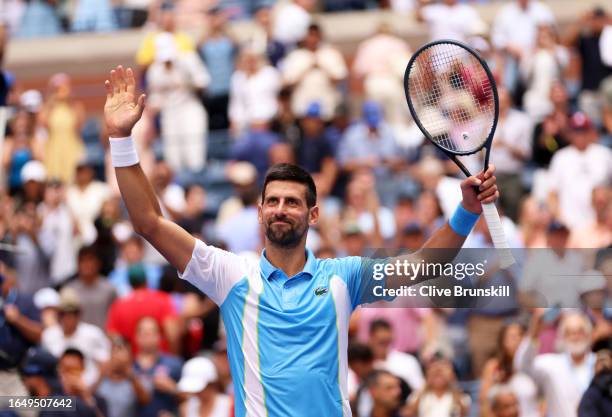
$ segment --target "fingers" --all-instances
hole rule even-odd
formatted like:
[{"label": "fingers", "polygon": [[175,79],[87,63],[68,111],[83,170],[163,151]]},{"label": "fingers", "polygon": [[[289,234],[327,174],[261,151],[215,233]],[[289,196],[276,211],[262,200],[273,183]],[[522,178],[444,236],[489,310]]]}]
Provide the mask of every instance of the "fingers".
[{"label": "fingers", "polygon": [[135,96],[135,89],[136,84],[134,74],[132,69],[128,67],[125,73],[126,75],[126,91],[134,96]]},{"label": "fingers", "polygon": [[119,87],[118,79],[118,75],[116,70],[111,70],[110,74],[111,78],[111,81],[110,81],[112,88],[113,94],[117,94],[120,92]]},{"label": "fingers", "polygon": [[106,88],[107,99],[112,98],[113,94],[113,88],[110,81],[109,80],[105,80],[105,90]]},{"label": "fingers", "polygon": [[120,64],[117,68],[118,79],[119,87],[120,92],[126,92],[127,90],[127,84],[125,71],[121,65]]},{"label": "fingers", "polygon": [[140,119],[143,113],[145,105],[145,98],[146,98],[145,94],[141,94],[138,99],[137,102],[138,119]]},{"label": "fingers", "polygon": [[493,197],[493,201],[495,201],[496,197],[494,196],[498,195],[498,191],[497,186],[493,186],[478,194],[477,197],[481,202],[485,202]]},{"label": "fingers", "polygon": [[482,180],[476,177],[477,176],[472,176],[467,178],[461,183],[461,187],[463,188],[478,187],[482,184]]}]

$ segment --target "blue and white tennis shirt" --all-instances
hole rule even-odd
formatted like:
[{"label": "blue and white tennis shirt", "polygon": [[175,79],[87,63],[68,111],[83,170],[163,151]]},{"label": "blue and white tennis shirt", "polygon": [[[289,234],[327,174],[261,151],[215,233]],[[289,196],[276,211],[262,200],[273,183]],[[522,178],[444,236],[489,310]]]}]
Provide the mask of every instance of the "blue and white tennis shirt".
[{"label": "blue and white tennis shirt", "polygon": [[311,251],[307,251],[307,258],[303,271],[289,279],[282,271],[276,268],[262,255],[258,262],[208,245],[197,239],[192,258],[181,276],[209,296],[220,308],[227,335],[228,356],[235,389],[235,417],[294,417],[351,416],[347,388],[347,358],[348,326],[351,313],[360,302],[362,258],[317,259]]}]

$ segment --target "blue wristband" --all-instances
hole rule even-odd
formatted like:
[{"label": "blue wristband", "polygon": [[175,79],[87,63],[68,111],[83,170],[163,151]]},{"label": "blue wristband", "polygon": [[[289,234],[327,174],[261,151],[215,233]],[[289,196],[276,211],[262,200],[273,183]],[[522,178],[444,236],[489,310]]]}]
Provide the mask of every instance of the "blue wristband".
[{"label": "blue wristband", "polygon": [[458,234],[462,236],[468,236],[478,219],[480,215],[471,212],[465,209],[460,203],[452,216],[449,220],[449,226]]}]

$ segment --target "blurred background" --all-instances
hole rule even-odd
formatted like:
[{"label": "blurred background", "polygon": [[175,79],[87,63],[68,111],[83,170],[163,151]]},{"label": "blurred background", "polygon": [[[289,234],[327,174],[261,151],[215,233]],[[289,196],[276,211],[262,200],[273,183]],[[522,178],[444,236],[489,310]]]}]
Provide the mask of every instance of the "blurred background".
[{"label": "blurred background", "polygon": [[[526,270],[492,271],[488,284],[510,283],[516,290],[503,303],[465,308],[460,305],[387,308],[377,304],[358,309],[352,316],[349,340],[349,395],[355,417],[411,416],[584,417],[612,415],[612,149],[612,7],[604,0],[477,0],[471,1],[365,0],[0,0],[0,395],[75,395],[79,416],[231,416],[233,397],[222,322],[217,305],[181,279],[154,249],[134,233],[115,183],[103,120],[104,80],[115,65],[132,66],[147,97],[146,111],[133,132],[143,168],[153,184],[165,215],[207,242],[245,256],[259,256],[263,242],[256,215],[260,188],[267,167],[280,162],[300,163],[316,178],[321,223],[309,232],[307,245],[320,257],[367,255],[370,248],[415,251],[453,212],[460,199],[461,171],[422,136],[410,117],[401,83],[410,54],[428,40],[448,38],[464,41],[483,56],[498,82],[500,115],[491,156],[502,197],[498,204],[510,246],[546,252],[546,262],[524,263]],[[470,248],[492,247],[485,223],[480,220],[465,244]],[[464,161],[475,172],[483,165],[478,155]],[[577,278],[561,283],[544,279],[557,273]],[[0,411],[0,416],[39,415],[29,412]]]}]

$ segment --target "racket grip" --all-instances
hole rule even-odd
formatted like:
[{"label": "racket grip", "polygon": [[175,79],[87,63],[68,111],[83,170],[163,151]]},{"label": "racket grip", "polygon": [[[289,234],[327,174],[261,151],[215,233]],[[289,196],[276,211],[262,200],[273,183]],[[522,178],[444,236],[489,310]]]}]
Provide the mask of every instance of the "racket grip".
[{"label": "racket grip", "polygon": [[510,250],[503,228],[497,209],[494,203],[482,203],[483,212],[492,240],[500,258],[500,267],[505,270],[516,262]]}]

